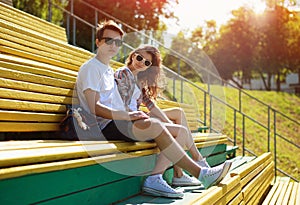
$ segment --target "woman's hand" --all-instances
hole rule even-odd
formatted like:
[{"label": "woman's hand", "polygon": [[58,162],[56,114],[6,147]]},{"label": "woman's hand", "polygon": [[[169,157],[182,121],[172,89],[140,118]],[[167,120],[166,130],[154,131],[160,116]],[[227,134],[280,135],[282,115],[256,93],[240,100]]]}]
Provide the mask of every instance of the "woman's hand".
[{"label": "woman's hand", "polygon": [[131,111],[133,112],[129,112],[129,117],[131,121],[142,119],[146,119],[150,118],[147,114],[142,111]]}]

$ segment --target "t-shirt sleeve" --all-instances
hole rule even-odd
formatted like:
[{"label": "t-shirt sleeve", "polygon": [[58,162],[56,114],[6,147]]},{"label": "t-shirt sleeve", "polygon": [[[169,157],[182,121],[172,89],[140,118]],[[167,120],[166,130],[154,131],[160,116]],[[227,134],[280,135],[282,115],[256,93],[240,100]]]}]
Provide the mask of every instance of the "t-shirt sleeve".
[{"label": "t-shirt sleeve", "polygon": [[88,67],[82,71],[81,80],[82,86],[82,90],[84,91],[88,89],[90,89],[97,92],[101,92],[100,91],[101,74],[98,72],[94,72],[96,71]]}]

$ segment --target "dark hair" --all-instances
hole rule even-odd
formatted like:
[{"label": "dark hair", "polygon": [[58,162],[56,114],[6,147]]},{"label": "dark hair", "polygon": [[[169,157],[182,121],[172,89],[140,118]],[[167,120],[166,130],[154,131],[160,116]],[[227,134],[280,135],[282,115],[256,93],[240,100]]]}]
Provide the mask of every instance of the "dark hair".
[{"label": "dark hair", "polygon": [[148,97],[156,99],[158,92],[159,88],[158,83],[161,72],[161,56],[159,50],[153,46],[149,45],[141,45],[130,53],[126,61],[126,65],[128,66],[132,64],[133,58],[132,60],[134,53],[138,53],[143,51],[149,53],[152,57],[152,62],[151,66],[144,71],[139,72],[137,76],[138,84],[144,83],[144,87],[142,88],[143,94],[147,95]]},{"label": "dark hair", "polygon": [[96,38],[100,41],[103,36],[103,34],[105,30],[110,30],[118,32],[121,36],[121,38],[124,34],[124,32],[116,22],[112,20],[107,20],[109,21],[105,21],[99,24],[98,25],[97,29],[96,30]]}]

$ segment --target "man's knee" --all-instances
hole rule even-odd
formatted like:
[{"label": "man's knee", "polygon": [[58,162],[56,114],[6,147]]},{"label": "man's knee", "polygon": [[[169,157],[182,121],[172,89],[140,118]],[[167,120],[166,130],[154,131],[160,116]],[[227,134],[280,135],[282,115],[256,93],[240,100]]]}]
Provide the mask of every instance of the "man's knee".
[{"label": "man's knee", "polygon": [[154,118],[149,118],[151,119],[136,121],[133,125],[133,134],[139,139],[143,138],[143,140],[155,139],[157,137],[166,132],[166,128],[163,123],[159,120]]}]

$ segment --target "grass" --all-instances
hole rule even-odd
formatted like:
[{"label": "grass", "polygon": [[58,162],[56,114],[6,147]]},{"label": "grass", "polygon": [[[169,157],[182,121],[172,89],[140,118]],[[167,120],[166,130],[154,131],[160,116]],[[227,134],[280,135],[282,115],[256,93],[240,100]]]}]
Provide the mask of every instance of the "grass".
[{"label": "grass", "polygon": [[[245,148],[258,155],[268,151],[268,145],[271,152],[275,155],[274,148],[276,143],[277,168],[300,180],[300,161],[299,148],[289,142],[300,145],[300,125],[292,121],[300,122],[300,98],[295,95],[281,92],[253,91],[244,91],[255,98],[250,97],[246,94],[240,93],[235,89],[227,87],[215,86],[210,87],[211,92],[227,104],[221,103],[218,99],[206,97],[206,116],[205,114],[204,93],[198,89],[186,84],[183,85],[184,90],[181,94],[179,90],[181,83],[176,81],[176,87],[175,91],[177,100],[180,101],[182,94],[183,102],[190,104],[197,104],[199,111],[201,121],[206,118],[208,126],[210,121],[214,128],[225,134],[232,139],[234,138],[234,108],[236,111],[236,141],[239,148],[238,155],[242,155],[243,141]],[[173,93],[173,83],[169,82],[167,87],[168,93]],[[197,84],[198,86],[207,90],[206,86],[202,84]],[[212,119],[210,119],[210,104],[212,108]],[[246,155],[252,155],[248,152],[245,152]],[[240,95],[241,101],[238,100]]]}]

